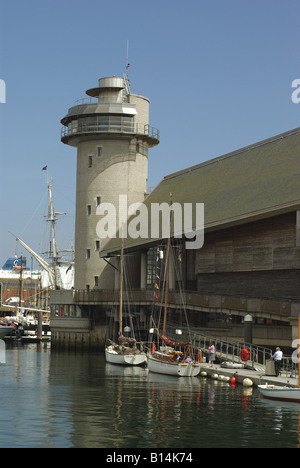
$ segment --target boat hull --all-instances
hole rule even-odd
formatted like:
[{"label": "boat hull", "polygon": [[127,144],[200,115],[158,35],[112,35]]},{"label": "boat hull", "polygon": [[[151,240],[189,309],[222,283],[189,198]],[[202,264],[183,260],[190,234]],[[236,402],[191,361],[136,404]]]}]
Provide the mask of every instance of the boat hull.
[{"label": "boat hull", "polygon": [[105,354],[106,360],[108,363],[121,365],[137,366],[146,363],[146,354],[144,353],[131,354],[119,353],[115,351],[108,348],[105,349]]},{"label": "boat hull", "polygon": [[300,403],[300,389],[298,388],[292,388],[275,386],[263,385],[259,385],[258,388],[262,396],[268,399],[280,401],[286,401]]},{"label": "boat hull", "polygon": [[155,373],[173,376],[182,377],[193,377],[197,376],[200,372],[200,364],[193,362],[175,363],[177,362],[166,362],[156,358],[148,353],[147,358],[147,362],[149,371]]}]

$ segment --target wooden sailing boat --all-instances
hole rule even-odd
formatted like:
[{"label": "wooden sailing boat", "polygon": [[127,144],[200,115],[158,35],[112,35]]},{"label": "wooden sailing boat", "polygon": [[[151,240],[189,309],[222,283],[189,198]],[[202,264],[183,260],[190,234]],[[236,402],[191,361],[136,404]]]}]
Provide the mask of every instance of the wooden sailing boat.
[{"label": "wooden sailing boat", "polygon": [[[298,388],[291,388],[282,386],[274,385],[259,385],[258,388],[262,396],[266,398],[279,401],[292,402],[300,403],[300,357],[298,353]],[[298,342],[300,346],[300,315],[298,318],[298,338],[299,336]],[[300,351],[298,348],[298,352]]]},{"label": "wooden sailing boat", "polygon": [[[167,249],[166,278],[166,283],[164,307],[163,330],[160,340],[163,344],[158,351],[153,340],[151,350],[147,354],[147,361],[149,372],[181,377],[193,377],[198,375],[200,371],[200,364],[193,360],[190,350],[190,342],[179,342],[168,339],[166,335],[169,281],[170,258],[171,248],[171,238],[172,212],[172,200],[170,206],[170,230]],[[176,350],[176,348],[184,349],[182,351]],[[153,328],[150,332],[154,332]]]},{"label": "wooden sailing boat", "polygon": [[118,344],[115,343],[108,339],[109,344],[105,349],[105,353],[106,361],[113,364],[126,365],[137,366],[146,363],[146,353],[137,348],[137,344],[135,338],[126,338],[123,334],[123,264],[124,260],[123,245],[123,227],[122,229],[121,249],[120,266],[120,285],[119,308],[119,321]]}]

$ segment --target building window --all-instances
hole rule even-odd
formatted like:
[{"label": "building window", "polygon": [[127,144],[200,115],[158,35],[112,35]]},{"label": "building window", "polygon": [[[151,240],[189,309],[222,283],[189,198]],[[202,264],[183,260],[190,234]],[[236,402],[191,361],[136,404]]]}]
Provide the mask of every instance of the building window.
[{"label": "building window", "polygon": [[96,251],[99,251],[100,249],[100,240],[96,240]]},{"label": "building window", "polygon": [[95,287],[98,287],[99,285],[99,278],[100,277],[96,276],[94,278]]},{"label": "building window", "polygon": [[136,143],[136,152],[139,153],[140,153],[140,144],[138,143]]},{"label": "building window", "polygon": [[91,205],[87,205],[87,215],[90,216],[91,214]]},{"label": "building window", "polygon": [[88,157],[88,167],[91,168],[93,164],[93,157],[94,156],[90,155]]},{"label": "building window", "polygon": [[103,150],[102,146],[99,146],[97,149],[98,158],[99,157],[103,156],[102,155]]},{"label": "building window", "polygon": [[101,202],[101,196],[97,196],[96,201],[96,205],[97,207],[100,206]]},{"label": "building window", "polygon": [[87,249],[86,254],[86,258],[89,259],[90,259],[91,254],[91,250],[89,249]]}]

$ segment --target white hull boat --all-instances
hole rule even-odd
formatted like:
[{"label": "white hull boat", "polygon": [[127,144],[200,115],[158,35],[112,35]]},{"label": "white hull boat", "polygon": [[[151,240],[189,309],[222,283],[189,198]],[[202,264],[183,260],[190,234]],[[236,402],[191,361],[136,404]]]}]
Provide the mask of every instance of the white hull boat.
[{"label": "white hull boat", "polygon": [[113,348],[115,346],[108,346],[105,350],[106,362],[113,364],[124,365],[137,366],[146,363],[146,354],[142,352],[129,352],[123,351],[119,352]]},{"label": "white hull boat", "polygon": [[300,403],[300,388],[293,388],[271,385],[259,385],[258,388],[263,397],[273,400],[295,402]]},{"label": "white hull boat", "polygon": [[173,376],[186,377],[193,377],[197,376],[200,372],[200,364],[193,361],[189,362],[171,362],[170,355],[159,352],[155,352],[154,355],[148,353],[147,360],[148,368],[150,372],[155,373]]}]

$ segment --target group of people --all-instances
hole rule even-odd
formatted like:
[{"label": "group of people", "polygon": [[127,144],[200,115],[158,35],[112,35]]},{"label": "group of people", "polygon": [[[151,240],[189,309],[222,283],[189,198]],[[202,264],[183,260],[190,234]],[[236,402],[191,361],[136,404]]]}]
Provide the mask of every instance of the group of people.
[{"label": "group of people", "polygon": [[[272,359],[274,360],[276,377],[278,377],[280,373],[281,365],[283,357],[283,353],[279,347],[277,347],[275,352],[271,358]],[[209,358],[208,356],[209,363],[208,365],[212,367],[215,361],[215,347],[212,341],[209,344]]]}]

